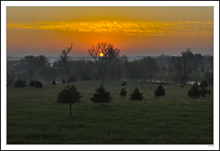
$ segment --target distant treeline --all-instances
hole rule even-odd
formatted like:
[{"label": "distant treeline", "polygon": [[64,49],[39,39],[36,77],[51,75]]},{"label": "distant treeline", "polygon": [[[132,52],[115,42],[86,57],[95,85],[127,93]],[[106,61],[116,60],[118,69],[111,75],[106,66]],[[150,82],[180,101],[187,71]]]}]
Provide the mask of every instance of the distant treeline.
[{"label": "distant treeline", "polygon": [[[184,64],[184,59],[179,56],[170,56],[164,54],[154,58],[149,56],[143,57],[142,59],[129,61],[127,56],[123,55],[123,56],[118,57],[110,62],[105,70],[105,80],[127,80],[145,82],[155,81],[175,83],[183,83],[185,79],[183,79],[182,72],[186,69],[181,64],[181,60]],[[64,79],[67,81],[70,76],[74,76],[78,81],[89,80],[99,80],[98,77],[95,62],[91,60],[73,60],[69,59],[67,62],[67,65],[69,73],[69,77],[66,77],[65,72],[65,67],[61,59],[54,62],[50,64],[49,58],[42,55],[38,56],[34,56],[30,55],[23,58],[19,60],[7,61],[7,71],[8,77],[15,80],[20,79],[27,81],[34,79],[40,80],[45,83],[50,83],[54,80],[58,83]],[[190,72],[189,76],[186,75],[188,81],[200,81],[205,80],[209,82],[209,84],[213,84],[213,56],[208,55],[194,54],[190,53],[193,58],[193,65],[188,72]]]}]

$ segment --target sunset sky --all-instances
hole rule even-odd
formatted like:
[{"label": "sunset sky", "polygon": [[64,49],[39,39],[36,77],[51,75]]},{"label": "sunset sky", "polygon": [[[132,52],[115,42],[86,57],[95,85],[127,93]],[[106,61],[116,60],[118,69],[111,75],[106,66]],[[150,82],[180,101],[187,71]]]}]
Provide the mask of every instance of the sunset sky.
[{"label": "sunset sky", "polygon": [[117,48],[121,50],[120,54],[130,56],[152,56],[164,54],[169,55],[178,55],[189,47],[193,53],[200,53],[204,55],[208,54],[213,55],[213,7],[7,7],[7,56],[43,55],[50,56],[59,56],[62,50],[68,48],[72,42],[74,44],[73,49],[70,54],[70,56],[89,56],[88,49],[99,42],[108,42],[112,44]]}]

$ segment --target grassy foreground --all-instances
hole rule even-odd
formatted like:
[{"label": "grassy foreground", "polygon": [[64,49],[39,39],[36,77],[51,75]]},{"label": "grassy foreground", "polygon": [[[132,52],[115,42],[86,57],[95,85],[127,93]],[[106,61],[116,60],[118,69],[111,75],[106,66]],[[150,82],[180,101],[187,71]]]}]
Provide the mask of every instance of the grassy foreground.
[{"label": "grassy foreground", "polygon": [[[126,89],[128,93],[126,97],[120,97],[119,93],[121,88],[121,82],[111,81],[105,83],[106,90],[111,92],[114,100],[108,104],[103,104],[104,106],[94,103],[89,100],[99,85],[99,81],[88,81],[84,82],[76,82],[76,85],[83,96],[83,101],[72,105],[72,117],[69,116],[69,104],[57,103],[57,95],[67,84],[48,85],[44,84],[42,89],[29,87],[23,88],[7,88],[7,144],[213,144],[213,95],[197,99],[192,99],[187,96],[187,92],[192,87],[187,85],[183,88],[177,85],[163,85],[166,93],[164,97],[154,98],[154,91],[160,85],[156,84],[144,84],[142,88],[140,83],[132,82],[127,82]],[[139,87],[140,92],[144,93],[144,99],[141,101],[133,101],[129,100],[130,95],[136,87]],[[208,88],[213,92],[212,87]]]}]

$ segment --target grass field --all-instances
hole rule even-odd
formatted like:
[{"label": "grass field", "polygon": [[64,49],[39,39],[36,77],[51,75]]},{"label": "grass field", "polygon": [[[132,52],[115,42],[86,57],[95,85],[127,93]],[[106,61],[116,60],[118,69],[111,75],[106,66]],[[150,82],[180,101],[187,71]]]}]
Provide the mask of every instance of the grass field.
[{"label": "grass field", "polygon": [[[192,87],[188,85],[182,88],[178,85],[162,85],[165,89],[166,93],[164,97],[154,98],[154,91],[160,85],[156,84],[144,84],[142,88],[140,83],[132,82],[127,82],[126,88],[128,95],[122,98],[119,94],[121,87],[121,81],[111,81],[105,82],[106,91],[110,91],[114,99],[112,102],[102,105],[94,103],[89,100],[99,85],[99,81],[87,81],[85,82],[75,82],[78,89],[82,94],[82,102],[73,104],[72,107],[72,117],[69,116],[69,104],[57,103],[57,95],[67,84],[48,85],[44,84],[42,89],[29,87],[23,88],[7,88],[7,144],[213,144],[213,95],[197,99],[192,99],[187,96],[187,92]],[[136,87],[139,87],[140,92],[144,93],[144,99],[141,101],[133,101],[129,100],[130,95]],[[208,88],[213,92],[212,87]]]}]

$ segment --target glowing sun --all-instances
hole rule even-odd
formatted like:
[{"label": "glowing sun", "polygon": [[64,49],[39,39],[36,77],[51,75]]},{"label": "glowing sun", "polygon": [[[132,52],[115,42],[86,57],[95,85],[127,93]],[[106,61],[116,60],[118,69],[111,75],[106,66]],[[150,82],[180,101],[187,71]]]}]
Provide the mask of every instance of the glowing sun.
[{"label": "glowing sun", "polygon": [[103,57],[103,53],[100,53],[99,56],[102,57]]}]

